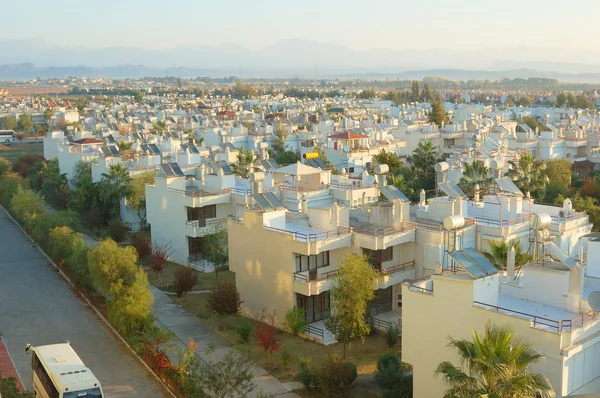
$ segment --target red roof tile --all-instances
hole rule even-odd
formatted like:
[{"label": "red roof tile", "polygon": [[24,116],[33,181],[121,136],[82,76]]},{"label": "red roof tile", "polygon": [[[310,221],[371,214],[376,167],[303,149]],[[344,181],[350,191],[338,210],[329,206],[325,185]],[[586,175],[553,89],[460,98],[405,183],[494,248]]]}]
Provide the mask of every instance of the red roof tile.
[{"label": "red roof tile", "polygon": [[339,133],[332,135],[330,135],[329,138],[338,139],[367,139],[370,137],[359,134],[351,132],[341,132],[343,133]]},{"label": "red roof tile", "polygon": [[95,144],[102,143],[102,141],[96,139],[90,138],[83,138],[85,139],[74,140],[73,143],[80,144]]}]

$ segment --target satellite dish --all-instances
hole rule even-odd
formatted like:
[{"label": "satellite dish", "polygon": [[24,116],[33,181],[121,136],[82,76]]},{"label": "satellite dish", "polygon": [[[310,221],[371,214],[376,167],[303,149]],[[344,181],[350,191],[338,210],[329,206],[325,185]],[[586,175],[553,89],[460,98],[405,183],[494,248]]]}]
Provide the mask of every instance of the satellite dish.
[{"label": "satellite dish", "polygon": [[350,152],[350,147],[348,146],[344,146],[343,148],[343,152],[348,153]]},{"label": "satellite dish", "polygon": [[600,312],[600,291],[593,291],[589,294],[588,298],[588,302],[592,310],[596,313],[596,312]]}]

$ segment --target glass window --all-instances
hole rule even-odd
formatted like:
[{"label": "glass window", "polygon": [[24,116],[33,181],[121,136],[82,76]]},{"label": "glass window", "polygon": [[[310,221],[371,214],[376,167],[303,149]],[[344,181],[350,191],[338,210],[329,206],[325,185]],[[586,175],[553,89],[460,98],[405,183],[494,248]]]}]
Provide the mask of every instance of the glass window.
[{"label": "glass window", "polygon": [[329,252],[327,251],[316,255],[312,255],[308,256],[295,253],[294,256],[295,272],[300,272],[310,270],[312,270],[330,265],[329,260]]},{"label": "glass window", "polygon": [[48,374],[46,370],[39,360],[36,354],[34,352],[32,358],[33,370],[41,384],[41,386],[50,398],[59,398],[59,393]]},{"label": "glass window", "polygon": [[63,398],[102,398],[102,394],[101,393],[100,388],[95,388],[91,389],[77,391],[67,392],[63,393]]}]

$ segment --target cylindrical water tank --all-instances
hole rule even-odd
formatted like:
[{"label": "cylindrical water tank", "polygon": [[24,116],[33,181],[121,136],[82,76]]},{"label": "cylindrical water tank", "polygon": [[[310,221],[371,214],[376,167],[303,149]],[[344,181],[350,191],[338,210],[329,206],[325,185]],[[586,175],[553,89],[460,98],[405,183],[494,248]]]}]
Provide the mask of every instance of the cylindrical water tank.
[{"label": "cylindrical water tank", "polygon": [[253,182],[257,182],[264,181],[265,175],[263,172],[255,172],[250,175],[250,181]]},{"label": "cylindrical water tank", "polygon": [[380,164],[382,165],[378,165],[375,169],[375,174],[379,175],[381,174],[385,174],[389,172],[389,166],[386,164]]},{"label": "cylindrical water tank", "polygon": [[552,222],[551,216],[549,214],[545,213],[541,213],[539,214],[533,214],[530,219],[530,227],[534,230],[539,230],[550,227]]},{"label": "cylindrical water tank", "polygon": [[440,162],[435,164],[434,168],[436,172],[444,172],[448,170],[449,168],[449,164],[446,162]]},{"label": "cylindrical water tank", "polygon": [[463,216],[457,215],[453,215],[445,218],[443,222],[443,226],[448,230],[453,230],[458,229],[464,226],[465,222],[465,220]]}]

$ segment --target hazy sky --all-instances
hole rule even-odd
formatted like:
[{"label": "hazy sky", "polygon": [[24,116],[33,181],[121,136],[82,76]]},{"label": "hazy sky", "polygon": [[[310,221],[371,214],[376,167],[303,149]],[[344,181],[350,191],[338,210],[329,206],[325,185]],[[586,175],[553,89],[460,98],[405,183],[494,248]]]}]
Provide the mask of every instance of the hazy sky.
[{"label": "hazy sky", "polygon": [[13,39],[41,37],[56,44],[87,47],[130,46],[150,48],[165,48],[185,45],[237,43],[256,50],[282,39],[301,38],[344,45],[359,50],[378,48],[400,49],[419,48],[477,49],[494,47],[535,46],[577,48],[596,47],[598,0],[572,0],[567,2],[554,0],[302,0],[106,0],[101,1],[69,0],[1,0],[3,11],[0,39]]}]

